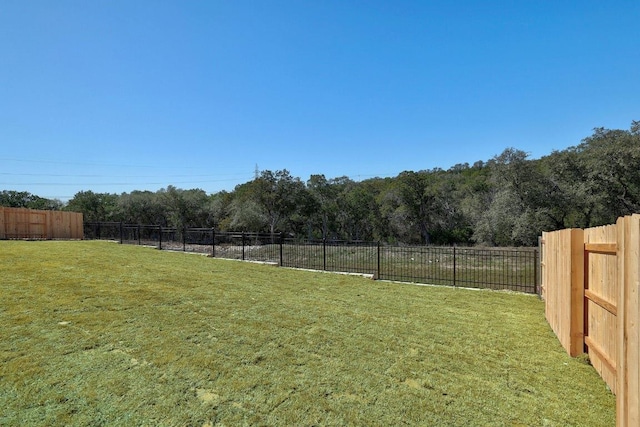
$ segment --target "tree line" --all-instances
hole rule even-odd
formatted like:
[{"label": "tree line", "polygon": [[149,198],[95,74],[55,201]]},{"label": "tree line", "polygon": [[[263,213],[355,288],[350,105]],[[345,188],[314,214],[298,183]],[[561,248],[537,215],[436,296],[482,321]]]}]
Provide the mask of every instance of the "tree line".
[{"label": "tree line", "polygon": [[487,161],[456,165],[447,170],[437,169],[403,172],[393,178],[375,178],[357,182],[345,176],[329,179],[322,175],[313,175],[306,181],[291,175],[287,170],[263,171],[253,180],[235,187],[234,191],[209,194],[200,189],[181,189],[171,186],[155,191],[136,191],[120,194],[80,191],[66,204],[22,192],[0,191],[0,205],[41,209],[61,209],[82,212],[86,221],[117,221],[178,227],[213,227],[221,231],[283,232],[300,238],[362,240],[412,244],[474,244],[496,246],[534,246],[541,232],[572,227],[582,228],[613,223],[620,216],[640,212],[640,122],[633,121],[629,130],[596,129],[578,145],[552,153],[539,159],[530,159],[527,153],[511,147]]}]

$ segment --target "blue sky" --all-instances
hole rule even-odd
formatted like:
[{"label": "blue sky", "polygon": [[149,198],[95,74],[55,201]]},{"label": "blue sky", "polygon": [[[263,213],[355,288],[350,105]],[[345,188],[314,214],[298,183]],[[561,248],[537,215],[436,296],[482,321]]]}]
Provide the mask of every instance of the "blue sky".
[{"label": "blue sky", "polygon": [[112,1],[58,1],[2,0],[0,10],[0,190],[27,191],[42,197],[68,199],[81,190],[116,193],[167,187],[200,188],[212,194],[251,180],[256,169],[287,170],[306,181],[311,174],[324,174],[329,178],[346,175],[356,180],[440,167],[446,169],[458,163],[488,160],[510,146],[523,150],[536,158],[578,143],[596,127],[628,129],[632,120],[640,120],[640,1],[358,1],[336,0],[298,1]]}]

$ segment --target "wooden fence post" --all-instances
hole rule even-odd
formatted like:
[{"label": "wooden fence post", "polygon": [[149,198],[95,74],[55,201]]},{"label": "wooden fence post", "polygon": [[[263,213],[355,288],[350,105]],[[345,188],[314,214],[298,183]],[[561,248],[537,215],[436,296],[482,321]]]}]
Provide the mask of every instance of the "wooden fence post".
[{"label": "wooden fence post", "polygon": [[584,232],[580,229],[567,229],[543,234],[545,249],[543,253],[544,259],[543,283],[545,304],[545,315],[549,324],[567,352],[573,357],[583,354],[584,330]]},{"label": "wooden fence post", "polygon": [[640,324],[640,263],[640,214],[617,219],[618,278],[619,294],[617,322],[618,320],[616,388],[616,424],[620,427],[634,427],[640,425]]},{"label": "wooden fence post", "polygon": [[6,232],[5,213],[5,209],[4,207],[0,207],[0,239],[5,239],[6,237]]}]

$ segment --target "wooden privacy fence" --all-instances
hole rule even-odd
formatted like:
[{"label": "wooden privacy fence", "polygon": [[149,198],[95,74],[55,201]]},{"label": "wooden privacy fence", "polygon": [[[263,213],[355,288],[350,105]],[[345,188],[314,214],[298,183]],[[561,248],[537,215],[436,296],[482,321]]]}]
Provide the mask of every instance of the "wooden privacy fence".
[{"label": "wooden privacy fence", "polygon": [[625,427],[640,426],[640,234],[640,214],[618,218],[617,224],[587,229],[572,229],[543,233],[541,261],[542,269],[542,296],[545,301],[545,312],[547,320],[563,346],[572,357],[586,352],[593,366],[616,396],[617,408],[617,425]]},{"label": "wooden privacy fence", "polygon": [[0,239],[83,239],[83,216],[81,213],[57,211],[48,211],[17,208],[0,207]]}]

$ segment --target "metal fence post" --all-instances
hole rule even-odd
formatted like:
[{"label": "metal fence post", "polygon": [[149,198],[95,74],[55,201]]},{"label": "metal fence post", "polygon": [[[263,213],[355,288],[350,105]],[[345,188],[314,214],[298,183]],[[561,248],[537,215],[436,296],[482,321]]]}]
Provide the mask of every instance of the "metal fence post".
[{"label": "metal fence post", "polygon": [[212,228],[212,257],[215,257],[215,228]]},{"label": "metal fence post", "polygon": [[141,245],[141,227],[139,223],[137,226],[137,229],[138,245]]},{"label": "metal fence post", "polygon": [[[540,296],[539,292],[538,283],[538,270],[539,266],[538,253],[539,249],[538,248],[534,248],[534,293]],[[539,248],[541,244],[540,241],[540,236],[539,238],[539,244],[538,242]]]},{"label": "metal fence post", "polygon": [[380,279],[381,267],[381,244],[379,240],[377,243],[377,270],[376,279]]},{"label": "metal fence post", "polygon": [[283,250],[284,236],[283,232],[280,232],[279,246],[280,264],[281,268],[283,265]]},{"label": "metal fence post", "polygon": [[245,233],[243,230],[242,235],[242,259],[244,262],[245,258]]},{"label": "metal fence post", "polygon": [[123,244],[123,223],[121,220],[119,225],[120,239],[120,244]]},{"label": "metal fence post", "polygon": [[456,259],[456,246],[453,246],[453,286],[456,287],[456,270],[457,266]]},{"label": "metal fence post", "polygon": [[159,244],[158,249],[161,250],[162,250],[162,227],[163,226],[159,225]]},{"label": "metal fence post", "polygon": [[183,226],[182,234],[183,246],[183,252],[186,252],[186,226]]},{"label": "metal fence post", "polygon": [[326,238],[323,238],[323,270],[326,270]]}]

